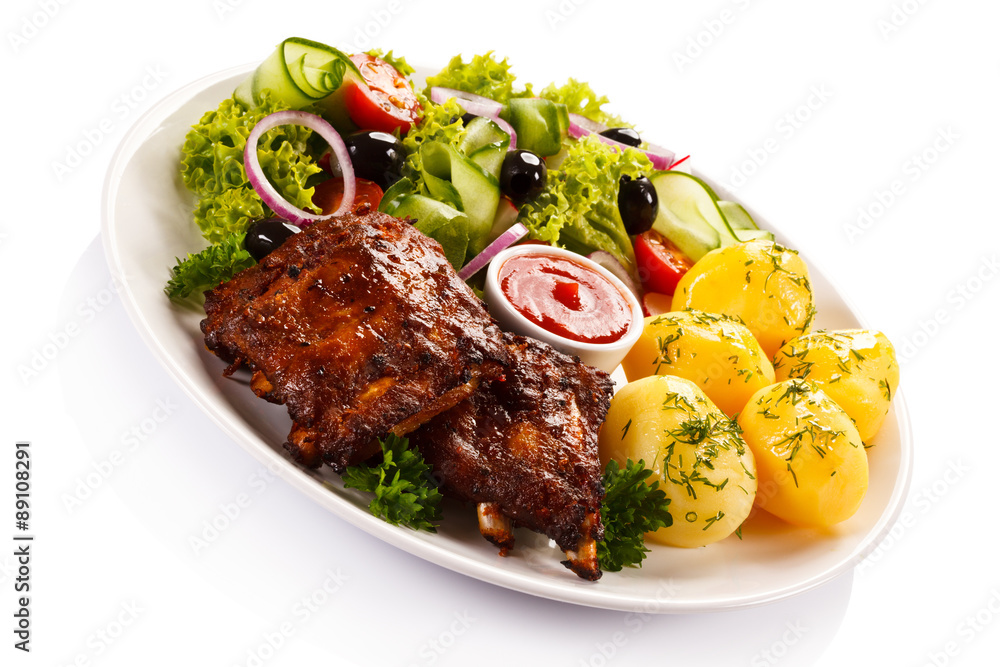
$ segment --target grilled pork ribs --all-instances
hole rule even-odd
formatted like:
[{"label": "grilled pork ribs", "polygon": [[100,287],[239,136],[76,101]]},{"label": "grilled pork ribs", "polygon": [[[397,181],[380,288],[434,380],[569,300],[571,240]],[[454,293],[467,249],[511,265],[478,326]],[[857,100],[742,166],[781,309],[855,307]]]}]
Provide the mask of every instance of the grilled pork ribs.
[{"label": "grilled pork ribs", "polygon": [[481,385],[469,398],[436,417],[409,436],[440,477],[444,493],[479,505],[480,524],[485,536],[506,552],[513,546],[513,536],[504,518],[551,537],[567,554],[569,567],[584,579],[600,578],[595,543],[604,537],[599,511],[604,492],[597,452],[597,435],[608,409],[613,386],[609,376],[536,340],[505,333],[503,337],[514,360],[504,380]]},{"label": "grilled pork ribs", "polygon": [[379,451],[377,440],[391,433],[403,435],[469,396],[479,383],[500,377],[510,360],[499,331],[482,304],[456,274],[440,250],[440,246],[407,223],[373,211],[363,216],[346,216],[317,223],[294,235],[260,262],[206,294],[206,315],[201,326],[208,348],[231,364],[228,373],[243,365],[253,371],[252,389],[264,399],[286,405],[293,424],[285,446],[297,461],[312,468],[324,462],[338,471],[366,460]]},{"label": "grilled pork ribs", "polygon": [[377,212],[328,219],[303,229],[252,267],[206,293],[206,316],[201,325],[207,347],[229,364],[226,376],[243,366],[252,371],[251,388],[260,397],[286,406],[293,423],[285,446],[296,461],[311,468],[325,463],[340,472],[379,453],[378,439],[390,434],[408,435],[434,469],[445,493],[478,505],[482,532],[505,552],[513,546],[512,524],[524,526],[549,536],[567,553],[567,565],[584,579],[600,577],[595,548],[603,533],[599,512],[603,491],[597,452],[597,432],[606,415],[611,393],[610,377],[537,341],[502,333],[479,300],[451,267],[437,244],[404,221]]}]

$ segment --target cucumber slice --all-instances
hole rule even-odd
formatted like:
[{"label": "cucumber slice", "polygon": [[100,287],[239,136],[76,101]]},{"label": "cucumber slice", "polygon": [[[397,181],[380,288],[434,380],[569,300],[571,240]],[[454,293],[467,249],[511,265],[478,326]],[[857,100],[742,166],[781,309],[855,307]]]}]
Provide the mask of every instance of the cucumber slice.
[{"label": "cucumber slice", "polygon": [[385,191],[377,209],[390,215],[395,215],[395,211],[402,199],[411,194],[415,193],[416,186],[410,179],[405,177],[398,180]]},{"label": "cucumber slice", "polygon": [[475,151],[468,156],[471,160],[494,178],[499,179],[500,172],[508,149],[502,145],[487,145]]},{"label": "cucumber slice", "polygon": [[435,199],[445,203],[461,212],[465,210],[461,194],[452,182],[452,155],[447,145],[437,142],[430,142],[420,145],[419,154],[421,162],[421,175],[424,183],[430,195]]},{"label": "cucumber slice", "polygon": [[[689,258],[695,262],[711,250],[738,241],[729,230],[724,241],[719,228],[728,229],[710,190],[700,180],[682,172],[664,171],[656,174],[650,179],[657,193],[660,209],[652,227],[673,242]],[[708,220],[715,217],[714,224]]]},{"label": "cucumber slice", "polygon": [[344,71],[344,66],[342,62],[321,57],[326,54],[307,48],[300,44],[292,42],[286,44],[283,53],[288,73],[292,81],[303,94],[311,99],[318,99],[326,95],[320,88],[322,81],[322,76],[308,76],[307,72],[316,72],[323,67],[329,67],[331,73],[335,73],[339,69],[341,79]]},{"label": "cucumber slice", "polygon": [[481,117],[475,117],[465,127],[465,133],[459,144],[459,149],[465,154],[470,156],[475,152],[484,147],[495,144],[503,144],[505,149],[509,146],[510,136],[489,118]]},{"label": "cucumber slice", "polygon": [[460,154],[455,146],[448,146],[451,153],[451,182],[461,196],[464,210],[469,220],[469,244],[468,251],[472,257],[485,249],[496,212],[500,195],[499,180],[470,159]]},{"label": "cucumber slice", "polygon": [[718,232],[706,223],[700,221],[696,223],[686,222],[669,213],[665,213],[661,210],[652,228],[671,241],[692,261],[696,261],[712,250],[719,248],[720,244]]},{"label": "cucumber slice", "polygon": [[235,99],[248,106],[259,104],[261,91],[269,89],[278,99],[294,109],[300,109],[328,96],[340,88],[346,77],[363,83],[361,73],[347,55],[335,48],[310,40],[299,38],[290,38],[283,41],[234,92]]},{"label": "cucumber slice", "polygon": [[466,132],[459,144],[459,150],[495,178],[499,179],[500,170],[510,142],[510,136],[491,120],[483,117],[477,117],[469,122],[466,126]]},{"label": "cucumber slice", "polygon": [[283,45],[279,45],[277,49],[270,54],[247,79],[238,86],[235,92],[236,99],[249,107],[256,106],[260,101],[260,93],[265,89],[270,90],[276,98],[287,104],[292,108],[300,108],[312,102],[312,98],[302,93],[291,76],[285,63]]},{"label": "cucumber slice", "polygon": [[[695,226],[695,238],[702,240],[701,244],[694,243],[692,238],[685,242],[691,243],[695,255],[688,254],[695,261],[707,251],[705,243],[712,237],[703,230],[697,231],[699,226],[706,225],[714,230],[718,237],[718,247],[723,247],[740,242],[719,206],[719,200],[710,187],[696,176],[682,172],[666,171],[657,174],[654,178],[654,184],[659,198],[661,215],[673,216],[673,226]],[[679,233],[675,228],[672,233]]]},{"label": "cucumber slice", "polygon": [[517,135],[517,148],[531,151],[542,157],[554,155],[561,150],[563,137],[568,127],[568,111],[565,105],[555,103],[544,98],[514,98],[509,101],[508,105],[501,114],[502,118],[510,123]]},{"label": "cucumber slice", "polygon": [[763,240],[774,241],[774,235],[770,231],[757,229],[738,229],[733,231],[741,243],[744,242],[754,240]]},{"label": "cucumber slice", "polygon": [[485,248],[496,212],[500,196],[499,180],[473,160],[461,154],[455,146],[437,142],[428,142],[421,145],[419,152],[421,160],[423,180],[431,196],[466,214],[468,221],[468,250],[473,256]]},{"label": "cucumber slice", "polygon": [[304,91],[308,91],[316,99],[320,99],[339,88],[348,73],[357,80],[362,80],[362,75],[348,55],[333,47],[303,39],[293,38],[285,42],[285,55],[286,63],[294,62],[296,67],[289,66],[289,70],[294,80]]},{"label": "cucumber slice", "polygon": [[469,222],[465,214],[442,202],[419,194],[411,194],[403,197],[393,206],[392,215],[402,218],[408,217],[416,221],[413,227],[440,243],[448,261],[458,270],[463,265],[466,257],[469,239],[468,232]]},{"label": "cucumber slice", "polygon": [[718,200],[717,205],[734,233],[740,230],[758,230],[759,228],[755,222],[743,206],[735,202],[722,200]]},{"label": "cucumber slice", "polygon": [[678,180],[676,184],[681,191],[687,191],[691,201],[701,215],[719,234],[721,248],[739,241],[718,204],[718,198],[712,189],[703,181],[692,174],[677,172],[677,178],[686,180]]}]

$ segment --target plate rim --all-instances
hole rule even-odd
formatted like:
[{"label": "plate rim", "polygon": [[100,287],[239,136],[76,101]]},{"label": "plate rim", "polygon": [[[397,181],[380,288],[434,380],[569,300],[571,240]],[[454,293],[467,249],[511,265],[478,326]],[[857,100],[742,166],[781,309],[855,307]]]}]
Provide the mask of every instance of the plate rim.
[{"label": "plate rim", "polygon": [[[133,122],[113,152],[104,180],[101,199],[101,237],[112,279],[131,322],[160,365],[211,420],[240,447],[312,501],[361,530],[405,552],[472,578],[530,595],[602,609],[672,614],[709,612],[756,607],[787,599],[817,588],[857,566],[881,544],[901,514],[911,485],[914,454],[911,425],[903,388],[898,389],[892,406],[899,434],[899,463],[886,509],[851,552],[832,565],[799,583],[751,595],[732,595],[724,601],[662,600],[600,588],[600,583],[565,581],[529,575],[469,558],[446,546],[445,541],[424,538],[421,534],[387,524],[334,493],[271,448],[258,446],[253,440],[258,437],[249,424],[222,413],[195,380],[170,360],[170,354],[147,320],[125,273],[113,220],[120,182],[129,161],[150,137],[151,132],[197,94],[228,79],[251,72],[255,63],[228,68],[196,79],[161,98]],[[853,317],[865,327],[869,324],[852,302],[814,259],[809,259],[810,271],[821,274]],[[744,205],[752,215],[758,216],[755,210],[710,176],[696,169],[692,170],[712,187]],[[776,235],[789,238],[782,230]]]}]

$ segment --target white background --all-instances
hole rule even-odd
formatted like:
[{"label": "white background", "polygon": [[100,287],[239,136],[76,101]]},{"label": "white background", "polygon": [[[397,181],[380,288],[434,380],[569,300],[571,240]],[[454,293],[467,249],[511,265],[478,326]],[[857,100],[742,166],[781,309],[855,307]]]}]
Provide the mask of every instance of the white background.
[{"label": "white background", "polygon": [[[998,438],[996,424],[998,256],[997,175],[1000,5],[982,0],[797,2],[792,0],[632,3],[577,0],[491,3],[384,1],[347,3],[246,0],[188,0],[154,4],[113,0],[7,0],[2,11],[3,215],[0,219],[0,270],[3,280],[0,434],[0,536],[12,534],[14,441],[32,441],[35,553],[32,572],[33,650],[29,656],[13,649],[13,548],[0,549],[0,665],[248,665],[269,639],[281,648],[263,651],[267,665],[638,664],[641,659],[696,665],[987,665],[1000,652],[1000,574],[996,567]],[[587,80],[652,139],[685,152],[788,235],[898,347],[916,447],[913,481],[901,523],[867,562],[816,590],[763,608],[688,616],[656,616],[637,625],[626,615],[543,600],[468,579],[389,547],[319,508],[263,469],[215,427],[167,376],[140,340],[113,291],[99,236],[101,189],[110,157],[129,126],[158,100],[197,77],[264,58],[278,41],[295,34],[351,49],[379,46],[431,66],[491,49],[509,57],[521,79],[541,85],[574,76]],[[241,493],[251,502],[212,548],[195,555],[187,539]],[[117,448],[128,452],[78,506],[65,503]],[[296,604],[320,590],[332,572],[344,581],[307,615]],[[31,369],[34,356],[56,343],[59,351]],[[87,154],[66,171],[72,150]]]}]

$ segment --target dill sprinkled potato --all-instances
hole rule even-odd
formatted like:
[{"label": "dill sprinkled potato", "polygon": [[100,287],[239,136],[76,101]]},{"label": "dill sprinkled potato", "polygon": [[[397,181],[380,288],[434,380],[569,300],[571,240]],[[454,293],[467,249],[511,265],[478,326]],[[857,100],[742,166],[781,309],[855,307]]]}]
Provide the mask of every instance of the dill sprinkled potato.
[{"label": "dill sprinkled potato", "polygon": [[769,360],[748,328],[738,320],[725,315],[694,310],[684,310],[646,318],[642,335],[621,363],[628,380],[635,380],[654,374],[675,375],[692,381],[727,415],[732,416],[739,412],[754,393],[775,381],[774,371]]},{"label": "dill sprinkled potato", "polygon": [[797,252],[770,241],[757,240],[727,246],[707,253],[682,278],[675,291],[671,310],[677,311],[689,308],[739,317],[754,335],[770,359],[786,341],[809,331],[815,312],[807,266]]},{"label": "dill sprinkled potato", "polygon": [[654,472],[646,482],[657,480],[670,501],[669,511],[673,519],[671,525],[646,534],[647,539],[664,544],[681,547],[699,547],[723,539],[739,528],[751,510],[757,486],[753,455],[739,434],[737,425],[716,407],[694,383],[683,378],[667,375],[655,375],[629,383],[614,396],[598,440],[602,467],[613,459],[623,466],[627,460],[641,461]]},{"label": "dill sprinkled potato", "polygon": [[899,383],[899,369],[892,344],[883,333],[858,329],[833,331],[818,331],[794,339],[782,347],[774,358],[776,379],[803,378],[815,383],[852,418],[864,443],[869,444],[881,427]]},{"label": "dill sprinkled potato", "polygon": [[758,481],[757,506],[792,524],[820,528],[832,526],[851,517],[859,508],[868,488],[868,460],[860,436],[850,417],[816,385],[806,380],[792,379],[764,388],[754,395],[738,418],[744,439],[753,452],[756,461]]}]

